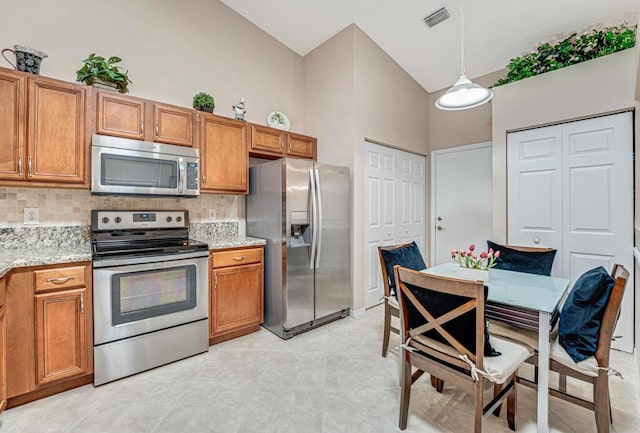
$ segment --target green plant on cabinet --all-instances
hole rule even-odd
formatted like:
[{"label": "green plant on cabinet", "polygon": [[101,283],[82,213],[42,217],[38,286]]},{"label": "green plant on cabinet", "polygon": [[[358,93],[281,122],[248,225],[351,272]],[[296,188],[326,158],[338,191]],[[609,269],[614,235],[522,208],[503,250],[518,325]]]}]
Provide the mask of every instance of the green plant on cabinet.
[{"label": "green plant on cabinet", "polygon": [[518,57],[511,59],[507,67],[509,71],[506,77],[498,80],[492,87],[517,81],[540,74],[600,57],[630,48],[635,46],[637,26],[631,26],[624,24],[599,30],[593,30],[580,36],[575,33],[555,44],[543,43],[536,50]]},{"label": "green plant on cabinet", "polygon": [[93,52],[88,58],[84,59],[82,68],[76,71],[77,76],[76,81],[84,83],[88,85],[93,85],[96,80],[100,80],[109,83],[113,83],[119,93],[128,93],[128,84],[132,83],[128,76],[128,70],[123,72],[121,68],[114,65],[122,61],[120,57],[113,56],[106,59],[101,56],[97,56]]},{"label": "green plant on cabinet", "polygon": [[193,98],[193,108],[197,110],[212,113],[215,106],[214,98],[210,95],[204,92],[198,92]]}]

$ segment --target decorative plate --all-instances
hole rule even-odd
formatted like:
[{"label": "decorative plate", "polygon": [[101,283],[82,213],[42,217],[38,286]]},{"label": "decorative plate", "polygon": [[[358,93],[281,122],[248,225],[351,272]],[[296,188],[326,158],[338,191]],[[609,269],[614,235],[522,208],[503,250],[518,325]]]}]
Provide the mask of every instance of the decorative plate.
[{"label": "decorative plate", "polygon": [[290,121],[286,114],[278,111],[273,111],[268,114],[267,118],[267,122],[269,127],[285,131],[289,131],[291,126]]}]

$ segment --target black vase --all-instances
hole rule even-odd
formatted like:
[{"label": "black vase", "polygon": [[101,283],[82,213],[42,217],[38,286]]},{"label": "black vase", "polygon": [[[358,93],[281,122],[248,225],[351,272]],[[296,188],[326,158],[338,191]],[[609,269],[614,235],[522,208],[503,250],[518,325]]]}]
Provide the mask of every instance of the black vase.
[{"label": "black vase", "polygon": [[194,106],[194,107],[196,110],[210,113],[213,113],[214,107],[208,106]]}]

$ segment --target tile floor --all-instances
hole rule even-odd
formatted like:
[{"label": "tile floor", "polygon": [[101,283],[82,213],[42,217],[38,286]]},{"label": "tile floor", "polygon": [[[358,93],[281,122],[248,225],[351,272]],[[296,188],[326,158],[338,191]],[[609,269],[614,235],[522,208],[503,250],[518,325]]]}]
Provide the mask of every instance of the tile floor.
[{"label": "tile floor", "polygon": [[[386,359],[380,356],[383,309],[377,307],[356,318],[347,318],[284,341],[265,330],[238,339],[214,346],[206,353],[96,388],[89,385],[9,410],[0,416],[0,433],[199,433],[203,432],[246,433],[290,432],[295,433],[372,433],[397,432],[399,399],[397,350],[390,352]],[[430,387],[428,378],[422,378],[413,388],[407,432],[472,432],[469,396],[448,385],[440,395]],[[640,432],[640,400],[637,372],[631,355],[614,352],[613,365],[624,374],[624,380],[611,377],[614,433]],[[553,432],[572,433],[596,433],[593,413],[551,398],[550,423]],[[518,432],[535,433],[535,393],[527,388],[519,387]],[[509,432],[503,411],[501,418],[490,417],[485,426],[485,432]],[[398,343],[397,336],[392,336],[392,345]]]}]

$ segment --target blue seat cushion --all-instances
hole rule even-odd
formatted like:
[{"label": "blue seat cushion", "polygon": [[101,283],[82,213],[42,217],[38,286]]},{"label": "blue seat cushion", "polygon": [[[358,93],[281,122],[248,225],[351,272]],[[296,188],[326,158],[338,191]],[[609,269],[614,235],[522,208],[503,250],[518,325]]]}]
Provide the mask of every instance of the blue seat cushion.
[{"label": "blue seat cushion", "polygon": [[597,348],[600,325],[615,281],[602,266],[590,270],[581,275],[575,283],[561,311],[559,325],[559,341],[561,345],[575,362],[579,362],[595,354]]},{"label": "blue seat cushion", "polygon": [[425,262],[415,241],[405,247],[389,250],[382,249],[381,253],[385,263],[389,286],[391,293],[397,298],[395,281],[393,268],[395,265],[399,265],[403,267],[418,271],[426,269]]},{"label": "blue seat cushion", "polygon": [[546,252],[529,252],[516,250],[487,240],[487,248],[496,251],[500,251],[500,255],[496,260],[495,268],[499,269],[544,275],[550,276],[556,253],[556,249]]},{"label": "blue seat cushion", "polygon": [[[427,310],[432,315],[437,318],[451,311],[469,301],[468,297],[434,291],[407,284],[407,286],[412,293]],[[476,310],[474,309],[442,325],[443,329],[448,332],[468,350],[475,355],[476,345]],[[422,315],[410,302],[407,302],[408,310],[408,324],[411,330],[426,323],[426,319]],[[485,320],[484,356],[498,356],[502,354],[495,350],[491,345],[489,339],[489,334]],[[431,330],[424,333],[425,336],[449,345],[451,344],[436,330]],[[485,298],[485,302],[488,292],[488,287],[484,286]]]}]

